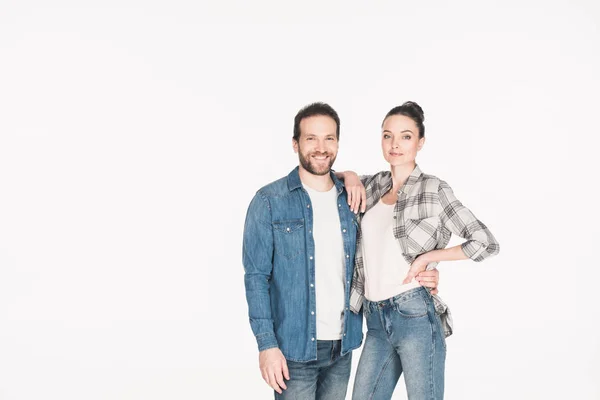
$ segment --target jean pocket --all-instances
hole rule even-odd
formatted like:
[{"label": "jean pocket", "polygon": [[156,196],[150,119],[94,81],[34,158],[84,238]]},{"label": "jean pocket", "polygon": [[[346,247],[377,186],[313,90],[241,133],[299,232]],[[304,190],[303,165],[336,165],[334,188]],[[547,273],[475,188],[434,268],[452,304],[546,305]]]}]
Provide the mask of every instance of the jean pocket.
[{"label": "jean pocket", "polygon": [[400,302],[395,302],[394,307],[395,311],[402,316],[408,318],[413,318],[424,317],[428,315],[428,310],[427,305],[424,299],[420,296],[415,296],[411,298]]},{"label": "jean pocket", "polygon": [[273,222],[274,249],[275,253],[288,259],[293,259],[302,253],[305,247],[304,244],[304,219],[293,219],[295,220],[277,221]]}]

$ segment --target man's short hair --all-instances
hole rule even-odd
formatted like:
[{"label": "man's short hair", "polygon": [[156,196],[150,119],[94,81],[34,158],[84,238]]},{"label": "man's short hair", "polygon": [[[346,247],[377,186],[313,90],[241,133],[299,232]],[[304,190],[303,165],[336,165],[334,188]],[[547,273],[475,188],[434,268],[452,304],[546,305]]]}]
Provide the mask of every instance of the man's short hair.
[{"label": "man's short hair", "polygon": [[325,103],[321,102],[316,102],[303,107],[296,115],[294,121],[294,126],[293,139],[298,142],[301,134],[300,129],[300,124],[303,119],[315,116],[327,116],[333,119],[336,123],[336,136],[339,141],[340,133],[340,120],[338,115],[336,111],[329,105]]}]

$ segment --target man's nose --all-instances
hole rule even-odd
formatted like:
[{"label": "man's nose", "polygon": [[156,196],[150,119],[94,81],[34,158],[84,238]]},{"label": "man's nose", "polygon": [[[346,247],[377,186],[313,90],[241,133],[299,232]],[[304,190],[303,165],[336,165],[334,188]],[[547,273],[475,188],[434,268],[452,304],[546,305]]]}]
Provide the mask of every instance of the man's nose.
[{"label": "man's nose", "polygon": [[320,152],[324,152],[326,148],[325,143],[324,141],[320,140],[317,143],[317,145],[316,150]]}]

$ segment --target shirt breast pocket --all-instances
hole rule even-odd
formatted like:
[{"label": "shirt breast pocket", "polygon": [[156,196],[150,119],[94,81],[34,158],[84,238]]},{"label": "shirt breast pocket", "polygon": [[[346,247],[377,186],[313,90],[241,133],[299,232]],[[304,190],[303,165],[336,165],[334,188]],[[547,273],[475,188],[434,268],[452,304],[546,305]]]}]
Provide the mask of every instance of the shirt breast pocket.
[{"label": "shirt breast pocket", "polygon": [[295,220],[279,221],[272,221],[274,238],[274,249],[275,253],[289,260],[296,258],[305,250],[304,241],[304,219],[293,219]]},{"label": "shirt breast pocket", "polygon": [[403,238],[405,242],[408,253],[414,255],[418,255],[435,249],[438,240],[438,230],[440,221],[438,216],[434,216],[420,219],[405,219],[405,225],[404,230],[405,234]]}]

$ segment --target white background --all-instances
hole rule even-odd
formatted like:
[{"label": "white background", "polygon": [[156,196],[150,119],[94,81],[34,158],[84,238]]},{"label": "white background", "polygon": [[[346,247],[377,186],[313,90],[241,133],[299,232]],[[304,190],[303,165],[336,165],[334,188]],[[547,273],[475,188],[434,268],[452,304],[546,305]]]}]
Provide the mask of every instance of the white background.
[{"label": "white background", "polygon": [[[303,105],[325,100],[339,112],[342,122],[340,150],[335,169],[372,173],[386,168],[379,146],[379,126],[387,110],[409,99],[419,102],[425,110],[427,142],[417,161],[423,170],[447,180],[459,198],[492,229],[501,244],[501,255],[478,264],[467,261],[441,264],[441,296],[452,306],[456,332],[448,341],[446,399],[600,399],[599,299],[594,295],[599,289],[598,146],[600,93],[600,7],[596,1],[398,2],[216,2],[210,5],[195,1],[1,1],[0,6],[0,399],[264,399],[273,396],[258,372],[256,346],[247,318],[241,259],[241,238],[246,208],[256,189],[286,174],[298,163],[291,144],[293,117]],[[400,382],[394,398],[406,398]]]}]

